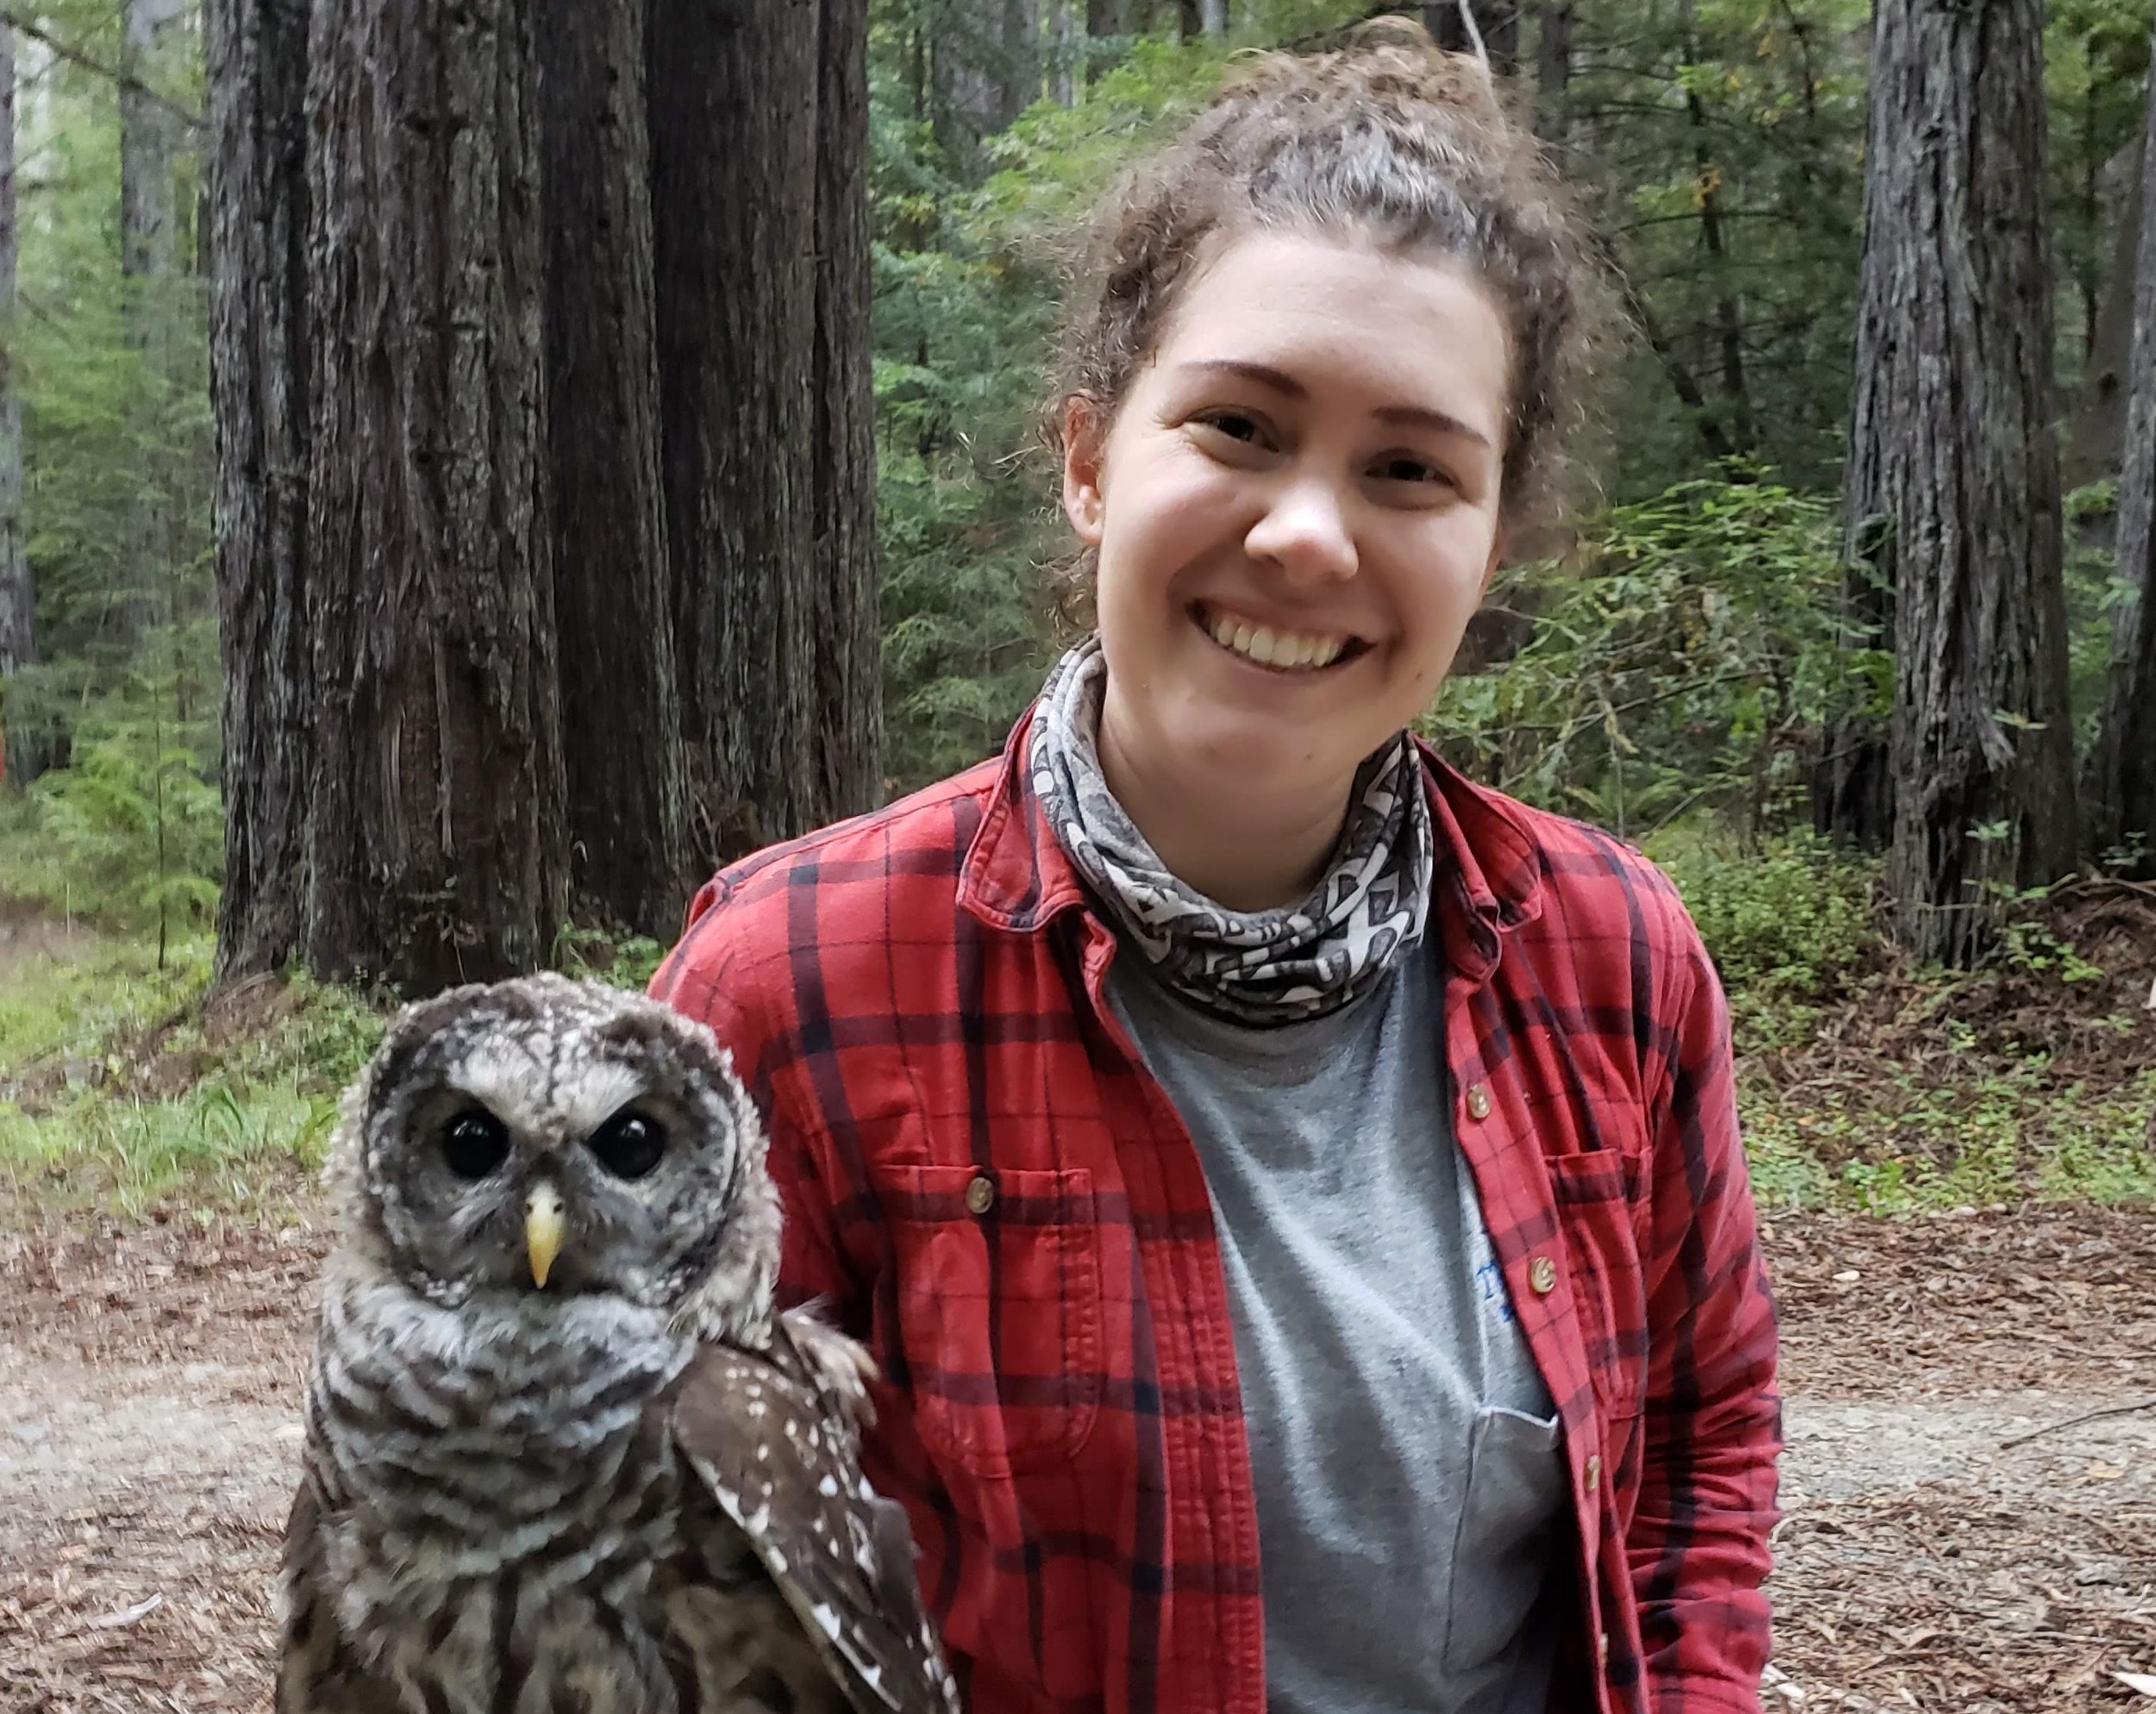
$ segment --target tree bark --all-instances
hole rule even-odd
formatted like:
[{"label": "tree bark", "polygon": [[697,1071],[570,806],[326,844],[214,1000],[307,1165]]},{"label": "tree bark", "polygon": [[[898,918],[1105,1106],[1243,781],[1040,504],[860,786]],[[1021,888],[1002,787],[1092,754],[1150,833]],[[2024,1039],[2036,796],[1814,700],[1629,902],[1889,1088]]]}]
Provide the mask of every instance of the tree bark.
[{"label": "tree bark", "polygon": [[[18,243],[18,204],[16,179],[16,69],[13,28],[0,22],[0,679],[37,661],[33,582],[26,554],[22,516],[23,486],[22,405],[13,363]],[[8,773],[18,777],[18,752],[10,752]]]},{"label": "tree bark", "polygon": [[1994,884],[2025,887],[2051,880],[2076,859],[2058,475],[2051,419],[2051,319],[2043,217],[2042,18],[2038,0],[1880,0],[1874,16],[1866,218],[1848,507],[1859,529],[1891,536],[1894,585],[1893,840],[1888,871],[1900,940],[1919,957],[1966,965],[1984,943]]},{"label": "tree bark", "polygon": [[305,600],[308,439],[305,244],[308,225],[305,162],[306,0],[210,0],[204,20],[210,121],[208,160],[212,391],[216,427],[215,534],[224,690],[223,729],[227,863],[218,920],[218,971],[232,979],[282,966],[300,942],[307,740],[314,696]]},{"label": "tree bark", "polygon": [[[2112,653],[2094,765],[2094,846],[2138,844],[2137,871],[2156,872],[2156,219],[2140,219],[2127,387],[2127,422],[2118,505],[2118,573],[2134,594],[2116,612]],[[2140,180],[2144,193],[2156,183],[2156,98],[2148,110]]]},{"label": "tree bark", "polygon": [[1048,86],[1050,97],[1060,105],[1072,106],[1081,84],[1076,74],[1077,61],[1081,50],[1082,22],[1075,0],[1048,0],[1048,34],[1051,44],[1048,57]]},{"label": "tree bark", "polygon": [[[1469,0],[1474,9],[1474,20],[1493,70],[1507,76],[1517,69],[1520,18],[1518,0]],[[1473,52],[1474,40],[1459,0],[1431,0],[1422,7],[1425,26],[1439,46],[1456,52]]]},{"label": "tree bark", "polygon": [[172,28],[186,13],[185,0],[124,0],[122,75],[119,90],[121,129],[121,223],[123,274],[138,277],[169,275],[173,271],[177,230],[173,167],[177,121],[170,110],[151,92]]},{"label": "tree bark", "polygon": [[[933,57],[937,137],[967,178],[978,177],[986,168],[982,141],[1008,126],[1040,93],[1037,0],[944,0],[934,14]],[[765,24],[774,30],[796,0],[773,0],[774,14]],[[722,11],[738,0],[716,0]],[[687,27],[685,19],[668,28]]]},{"label": "tree bark", "polygon": [[664,498],[653,278],[649,136],[645,103],[645,8],[641,0],[594,0],[590,6],[538,8],[547,244],[546,341],[554,586],[572,896],[583,916],[668,940],[678,931],[691,880]]},{"label": "tree bark", "polygon": [[176,269],[177,211],[174,172],[179,121],[169,107],[153,93],[176,25],[184,15],[187,0],[124,0],[119,101],[121,121],[121,259],[131,341],[141,355],[144,374],[130,402],[140,454],[136,495],[130,508],[121,585],[112,609],[111,639],[123,652],[131,650],[162,604],[170,606],[169,583],[175,572],[163,418],[167,387],[172,383],[172,322],[179,310],[168,295]]},{"label": "tree bark", "polygon": [[816,708],[813,731],[819,757],[819,802],[809,813],[818,821],[865,811],[883,800],[880,564],[875,512],[876,461],[870,331],[872,288],[869,160],[868,13],[864,0],[821,0],[816,208],[816,316],[812,427],[814,618]]},{"label": "tree bark", "polygon": [[[1720,351],[1721,391],[1727,417],[1725,437],[1738,455],[1750,454],[1756,444],[1756,432],[1745,375],[1742,312],[1722,227],[1719,192],[1723,174],[1709,146],[1705,107],[1695,87],[1687,83],[1683,92],[1693,146],[1696,199],[1700,219],[1702,245],[1707,257],[1715,297],[1715,319]],[[1690,38],[1694,14],[1693,0],[1685,0],[1681,13],[1687,37],[1684,48],[1687,58],[1696,63],[1700,59],[1697,42]]]},{"label": "tree bark", "polygon": [[[865,135],[857,100],[843,114],[820,110],[837,89],[863,90],[864,0],[716,0],[717,26],[684,8],[654,7],[651,60],[656,287],[668,521],[693,844],[712,864],[870,806],[875,777],[873,547],[859,522],[863,499],[831,511],[842,485],[872,483],[863,423],[852,419],[865,351],[865,238],[835,226],[819,232],[820,182],[830,185],[831,218],[859,197]],[[819,291],[814,258],[825,240],[846,252],[845,281]],[[831,465],[820,477],[816,444],[829,435]],[[843,377],[849,404],[818,397]],[[827,687],[838,659],[854,665]],[[819,60],[828,30],[831,64]]]},{"label": "tree bark", "polygon": [[1207,37],[1218,38],[1226,36],[1228,27],[1228,14],[1227,0],[1200,0],[1199,12],[1202,33]]},{"label": "tree bark", "polygon": [[1539,7],[1537,47],[1537,131],[1547,141],[1562,144],[1569,135],[1569,97],[1574,6],[1570,3],[1548,3]]},{"label": "tree bark", "polygon": [[2127,377],[2134,331],[2138,258],[2143,238],[2146,172],[2143,149],[2138,141],[2133,148],[2126,195],[2112,261],[2093,323],[2086,374],[2068,435],[2063,482],[2069,490],[2118,470],[2122,463],[2128,401]]},{"label": "tree bark", "polygon": [[307,952],[319,972],[381,977],[414,992],[532,969],[545,961],[565,913],[567,865],[547,470],[539,160],[531,0],[468,0],[451,9],[397,0],[318,0],[311,34],[308,293],[313,322],[312,434],[306,552],[314,625],[312,675],[321,690],[306,808]]},{"label": "tree bark", "polygon": [[1084,0],[1083,29],[1088,48],[1086,54],[1083,84],[1090,88],[1106,67],[1098,49],[1089,45],[1126,33],[1128,27],[1123,0]]}]

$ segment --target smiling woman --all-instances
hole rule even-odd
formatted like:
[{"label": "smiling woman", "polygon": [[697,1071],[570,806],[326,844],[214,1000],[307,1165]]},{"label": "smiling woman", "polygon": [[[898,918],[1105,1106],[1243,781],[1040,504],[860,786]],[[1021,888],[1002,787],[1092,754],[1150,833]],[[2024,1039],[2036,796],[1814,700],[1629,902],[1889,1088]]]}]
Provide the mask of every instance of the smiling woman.
[{"label": "smiling woman", "polygon": [[1000,758],[878,813],[745,860],[706,885],[654,990],[718,1031],[767,1111],[787,1217],[784,1288],[824,1301],[875,1351],[884,1376],[866,1466],[912,1515],[926,1588],[972,1706],[1130,1714],[1523,1714],[1547,1709],[1734,1714],[1758,1708],[1777,1438],[1774,1332],[1737,1132],[1722,998],[1696,932],[1663,877],[1617,841],[1474,786],[1413,740],[1502,552],[1557,497],[1597,291],[1558,187],[1477,65],[1392,20],[1330,55],[1264,57],[1101,210],[1091,284],[1075,294],[1055,429],[1091,634],[1058,663]]},{"label": "smiling woman", "polygon": [[1499,305],[1467,269],[1313,233],[1265,232],[1214,240],[1182,290],[1157,352],[1113,414],[1081,395],[1066,406],[1065,505],[1080,538],[1097,554],[1096,615],[1107,667],[1097,743],[1108,786],[1173,871],[1216,900],[1249,911],[1290,906],[1308,891],[1338,831],[1343,781],[1431,702],[1498,559],[1510,339]]}]

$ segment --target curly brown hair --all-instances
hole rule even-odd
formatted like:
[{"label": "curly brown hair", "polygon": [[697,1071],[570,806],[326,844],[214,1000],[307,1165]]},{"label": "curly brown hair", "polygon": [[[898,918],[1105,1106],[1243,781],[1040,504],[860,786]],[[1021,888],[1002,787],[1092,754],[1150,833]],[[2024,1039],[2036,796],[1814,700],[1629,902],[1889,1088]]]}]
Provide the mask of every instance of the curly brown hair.
[{"label": "curly brown hair", "polygon": [[[1585,415],[1585,394],[1610,296],[1568,195],[1528,127],[1512,117],[1479,59],[1438,49],[1419,22],[1388,17],[1358,27],[1334,52],[1258,54],[1174,141],[1132,171],[1096,210],[1086,265],[1069,297],[1047,437],[1060,456],[1068,403],[1082,398],[1110,421],[1158,343],[1182,287],[1219,244],[1254,229],[1311,230],[1352,237],[1391,252],[1425,252],[1467,263],[1496,298],[1511,332],[1512,388],[1500,501],[1508,532],[1553,521],[1563,511],[1572,472],[1566,444]],[[1081,618],[1091,589],[1091,554],[1069,568],[1065,608]]]}]

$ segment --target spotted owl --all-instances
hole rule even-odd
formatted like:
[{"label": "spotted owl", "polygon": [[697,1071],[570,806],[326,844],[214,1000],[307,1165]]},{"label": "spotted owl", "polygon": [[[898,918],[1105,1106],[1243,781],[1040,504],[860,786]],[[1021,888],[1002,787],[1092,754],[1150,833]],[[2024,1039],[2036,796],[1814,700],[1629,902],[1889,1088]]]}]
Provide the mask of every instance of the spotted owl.
[{"label": "spotted owl", "polygon": [[306,1393],[302,1479],[289,1522],[280,1594],[279,1714],[955,1714],[958,1701],[919,1592],[905,1512],[866,1485],[858,1463],[870,1365],[862,1348],[803,1311],[773,1312],[781,1216],[757,1114],[710,1032],[655,1003],[598,986],[544,977],[459,989],[406,1008],[346,1096],[328,1169],[337,1221]]}]

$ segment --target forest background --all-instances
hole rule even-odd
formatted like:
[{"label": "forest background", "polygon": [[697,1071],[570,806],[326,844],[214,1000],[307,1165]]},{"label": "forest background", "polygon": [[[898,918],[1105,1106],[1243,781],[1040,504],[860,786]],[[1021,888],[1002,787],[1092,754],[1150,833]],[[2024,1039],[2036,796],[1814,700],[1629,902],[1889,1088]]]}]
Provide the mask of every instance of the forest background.
[{"label": "forest background", "polygon": [[[855,365],[865,410],[813,421],[798,470],[747,462],[795,497],[765,505],[712,448],[741,450],[750,432],[694,399],[663,401],[648,504],[627,526],[595,500],[606,527],[671,533],[655,585],[603,563],[588,572],[558,524],[551,577],[562,608],[557,737],[567,802],[515,923],[465,921],[443,876],[395,925],[289,901],[265,931],[264,875],[316,873],[315,894],[367,891],[359,853],[337,887],[325,880],[341,824],[300,829],[285,848],[232,831],[263,816],[258,731],[233,732],[233,418],[213,408],[219,225],[215,139],[230,136],[234,42],[290,8],[67,0],[0,11],[13,92],[0,225],[0,892],[14,949],[0,962],[0,1173],[42,1203],[247,1206],[287,1193],[318,1159],[336,1090],[377,1034],[392,989],[528,964],[638,980],[678,921],[680,903],[715,860],[955,771],[992,752],[1059,646],[1052,567],[1066,550],[1039,448],[1047,359],[1073,233],[1086,207],[1205,99],[1241,49],[1319,46],[1374,10],[1420,15],[1465,44],[1455,5],[1374,7],[1368,0],[839,0],[781,9],[806,18],[808,73],[859,158],[805,168],[807,235],[729,225],[723,208],[696,250],[699,121],[661,67],[709,45],[653,39],[646,359],[671,379],[685,346],[672,301],[744,325],[775,294],[726,269],[772,272],[818,305],[803,373]],[[2010,52],[1963,64],[1923,33],[1964,9],[1886,0],[1579,0],[1476,7],[1486,50],[1575,185],[1613,271],[1626,330],[1611,346],[1588,436],[1594,485],[1566,529],[1502,572],[1429,726],[1459,765],[1641,845],[1676,878],[1731,992],[1749,1145],[1763,1196],[1776,1201],[1988,1204],[2033,1193],[2112,1199],[2156,1195],[2156,887],[2144,829],[2156,752],[2138,761],[2125,731],[2156,453],[2135,465],[2128,418],[2156,424],[2156,246],[2143,239],[2150,0],[2030,0],[1975,10],[2028,24]],[[1875,52],[2010,167],[1971,189],[1970,223],[2031,234],[2032,269],[2001,287],[1999,321],[1963,348],[2013,348],[1958,450],[1897,369],[1889,306],[1868,295],[1910,259],[1866,254],[1873,198],[1907,196],[1866,137],[1879,124]],[[655,861],[608,858],[588,829],[638,818],[578,803],[577,745],[603,734],[578,691],[576,593],[673,609],[664,690],[640,716],[679,728],[649,754]],[[1893,776],[1944,778],[1952,758],[1894,748],[1896,698],[1924,695],[2018,759],[1897,833]],[[1894,546],[1912,487],[1952,490],[2006,444],[2018,480],[1965,492],[1964,588],[1931,586]],[[824,302],[829,184],[860,198],[865,324],[850,355]],[[796,604],[722,613],[699,634],[681,581],[768,555]],[[1916,644],[1988,614],[1979,652],[2023,674],[1921,685]],[[588,406],[608,439],[617,402],[560,387],[518,467],[581,480],[547,433]],[[290,653],[282,690],[336,701],[339,661],[365,654],[328,629]],[[348,432],[354,516],[366,510],[367,424],[326,423],[324,399],[364,396],[357,367],[316,388],[315,472],[326,434]],[[336,243],[319,224],[301,284],[332,354]],[[625,34],[572,64],[545,35],[525,89],[582,87]],[[545,823],[550,792],[514,768],[472,808]],[[488,370],[556,362],[552,299]],[[311,187],[331,188],[352,115],[316,109]],[[507,549],[485,575],[548,584],[547,564]],[[874,518],[850,543],[817,510],[874,445],[828,517]],[[361,580],[396,524],[354,524]],[[341,743],[360,756],[378,738],[347,707]],[[285,473],[273,459],[254,473],[273,514]],[[317,25],[316,72],[348,47]],[[782,132],[783,87],[752,88]],[[503,136],[554,146],[511,110]]]}]

